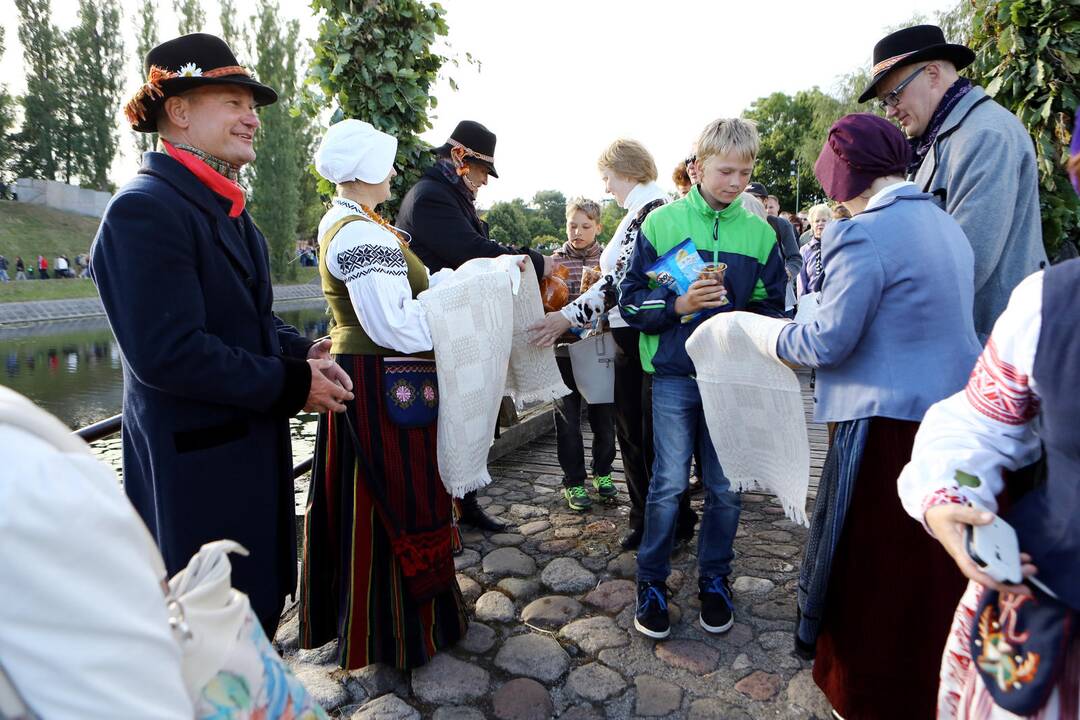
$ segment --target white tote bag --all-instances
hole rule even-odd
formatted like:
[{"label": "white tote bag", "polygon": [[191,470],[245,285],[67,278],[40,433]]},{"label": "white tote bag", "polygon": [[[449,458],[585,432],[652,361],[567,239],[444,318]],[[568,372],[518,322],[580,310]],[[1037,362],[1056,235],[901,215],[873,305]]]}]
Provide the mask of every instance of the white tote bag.
[{"label": "white tote bag", "polygon": [[615,344],[611,332],[605,332],[582,339],[569,345],[568,349],[574,378],[579,392],[589,405],[594,405],[614,402],[614,374]]}]

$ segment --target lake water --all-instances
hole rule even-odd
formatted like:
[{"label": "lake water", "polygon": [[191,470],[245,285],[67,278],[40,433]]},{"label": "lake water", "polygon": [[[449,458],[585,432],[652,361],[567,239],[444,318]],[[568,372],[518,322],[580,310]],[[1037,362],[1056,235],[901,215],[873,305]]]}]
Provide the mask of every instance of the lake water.
[{"label": "lake water", "polygon": [[[105,318],[105,316],[77,320],[40,323],[24,327],[0,328],[0,355],[6,363],[1,383],[30,398],[74,429],[117,414],[121,411],[123,382],[119,349]],[[293,305],[291,309],[277,311],[277,315],[312,339],[327,333],[325,306],[321,301],[314,305]],[[292,421],[294,458],[298,461],[311,455],[316,415],[302,415]],[[119,435],[95,444],[95,449],[104,460],[119,469]]]}]

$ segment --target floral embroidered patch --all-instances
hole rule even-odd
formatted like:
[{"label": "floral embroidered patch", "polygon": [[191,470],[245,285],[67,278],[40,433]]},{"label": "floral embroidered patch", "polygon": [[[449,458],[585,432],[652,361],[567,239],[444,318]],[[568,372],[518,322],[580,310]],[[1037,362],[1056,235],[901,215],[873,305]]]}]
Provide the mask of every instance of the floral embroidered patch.
[{"label": "floral embroidered patch", "polygon": [[390,396],[394,403],[401,409],[405,409],[411,406],[416,400],[416,389],[408,380],[400,379],[390,388]]},{"label": "floral embroidered patch", "polygon": [[424,382],[421,389],[421,393],[424,403],[429,407],[435,407],[437,404],[437,391],[434,385],[430,382]]}]

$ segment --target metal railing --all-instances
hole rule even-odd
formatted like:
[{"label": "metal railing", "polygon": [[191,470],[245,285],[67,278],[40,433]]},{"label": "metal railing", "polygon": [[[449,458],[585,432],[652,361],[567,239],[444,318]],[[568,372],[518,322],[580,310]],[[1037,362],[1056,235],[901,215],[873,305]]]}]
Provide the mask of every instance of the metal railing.
[{"label": "metal railing", "polygon": [[[88,443],[95,442],[120,432],[122,427],[122,415],[118,414],[74,431],[75,434]],[[311,470],[313,463],[313,455],[293,466],[293,479],[298,478]]]}]

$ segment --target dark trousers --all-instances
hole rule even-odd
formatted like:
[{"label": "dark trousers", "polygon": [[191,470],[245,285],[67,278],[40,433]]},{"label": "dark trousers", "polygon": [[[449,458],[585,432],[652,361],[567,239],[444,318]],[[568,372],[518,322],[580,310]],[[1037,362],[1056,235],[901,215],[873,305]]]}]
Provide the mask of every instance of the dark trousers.
[{"label": "dark trousers", "polygon": [[587,404],[579,393],[576,386],[569,357],[556,357],[557,363],[564,382],[571,389],[571,393],[555,400],[555,417],[558,459],[564,474],[564,485],[568,487],[584,485],[587,476],[584,455],[584,442],[581,429],[581,417],[582,405],[586,404],[590,425],[593,435],[591,468],[594,476],[610,475],[616,452],[615,439],[615,409],[613,404]]},{"label": "dark trousers", "polygon": [[[631,503],[629,521],[631,527],[642,527],[652,469],[655,458],[652,421],[651,378],[642,368],[639,346],[639,331],[627,327],[612,329],[616,347],[615,362],[615,412],[616,430],[628,492]],[[680,501],[679,524],[694,523],[694,515],[690,508],[689,493],[684,493]]]}]

